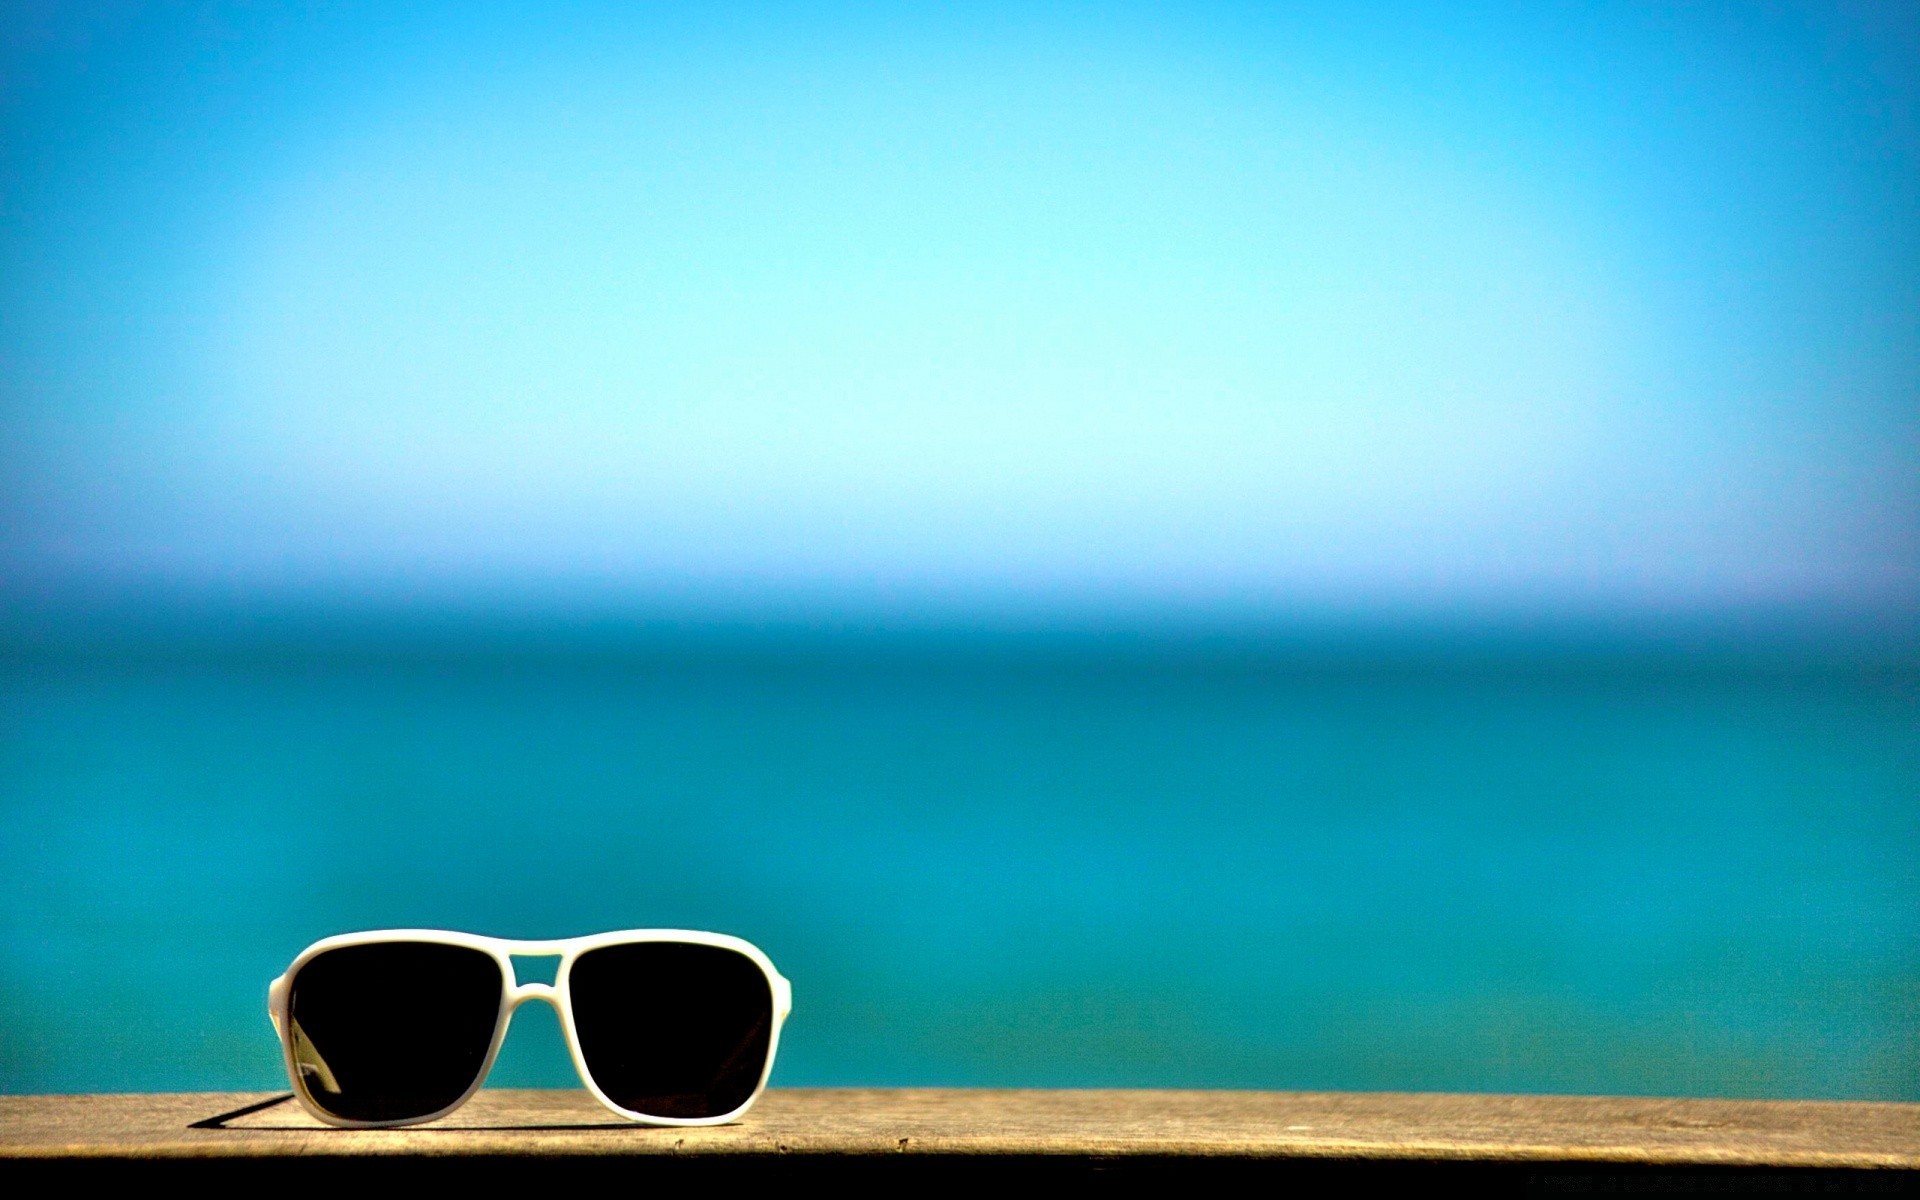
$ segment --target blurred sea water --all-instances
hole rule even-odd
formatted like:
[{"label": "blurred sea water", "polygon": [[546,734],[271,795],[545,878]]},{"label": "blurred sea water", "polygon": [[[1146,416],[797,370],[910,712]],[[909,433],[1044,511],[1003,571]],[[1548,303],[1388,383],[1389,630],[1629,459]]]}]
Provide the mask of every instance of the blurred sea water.
[{"label": "blurred sea water", "polygon": [[[14,645],[0,683],[0,1092],[270,1088],[280,1081],[264,986],[310,939],[359,927],[430,926],[539,938],[642,925],[719,929],[757,941],[795,982],[796,1002],[775,1084],[1141,1086],[1540,1091],[1920,1099],[1920,674],[1911,665],[1682,659],[1631,653],[1411,656],[1189,648],[1166,653],[904,635],[867,644],[821,639],[661,639],[611,647],[418,643],[72,648]],[[575,1082],[549,1012],[522,1009],[492,1082],[567,1087]]]}]

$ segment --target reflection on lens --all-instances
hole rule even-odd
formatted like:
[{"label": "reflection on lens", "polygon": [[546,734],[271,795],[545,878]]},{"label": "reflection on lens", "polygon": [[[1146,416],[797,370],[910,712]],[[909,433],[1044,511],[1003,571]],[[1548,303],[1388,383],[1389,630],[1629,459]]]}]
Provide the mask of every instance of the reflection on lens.
[{"label": "reflection on lens", "polygon": [[291,1041],[296,1069],[310,1098],[327,1112],[348,1120],[389,1121],[428,1116],[457,1102],[480,1076],[504,1000],[504,980],[494,958],[477,949],[422,942],[391,942],[325,950],[302,966],[291,981]]},{"label": "reflection on lens", "polygon": [[767,1061],[773,1022],[773,998],[768,978],[753,960],[734,950],[697,944],[664,942],[627,944],[591,950],[574,961],[570,975],[571,1008],[582,1057],[596,1085],[621,1108],[650,1116],[700,1118],[724,1115],[745,1105],[758,1086]]}]

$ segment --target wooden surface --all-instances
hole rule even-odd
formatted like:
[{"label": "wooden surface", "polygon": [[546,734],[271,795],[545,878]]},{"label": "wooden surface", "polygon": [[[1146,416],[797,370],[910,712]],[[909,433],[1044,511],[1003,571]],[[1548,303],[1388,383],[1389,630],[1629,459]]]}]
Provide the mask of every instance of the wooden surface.
[{"label": "wooden surface", "polygon": [[1110,1091],[775,1089],[736,1125],[695,1129],[647,1128],[614,1119],[583,1091],[485,1090],[447,1120],[402,1130],[344,1131],[318,1126],[291,1099],[233,1115],[276,1094],[0,1096],[0,1160],[207,1159],[673,1156],[677,1159],[904,1156],[1211,1160],[1304,1160],[1626,1164],[1666,1168],[1729,1167],[1920,1170],[1920,1104],[1691,1100],[1418,1094]]}]

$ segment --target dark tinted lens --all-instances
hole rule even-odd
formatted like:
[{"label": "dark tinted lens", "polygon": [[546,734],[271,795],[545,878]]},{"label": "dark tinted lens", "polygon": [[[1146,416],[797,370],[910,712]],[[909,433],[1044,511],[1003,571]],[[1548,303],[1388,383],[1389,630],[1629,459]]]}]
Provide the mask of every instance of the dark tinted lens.
[{"label": "dark tinted lens", "polygon": [[715,1117],[738,1109],[753,1095],[765,1067],[772,1032],[773,1000],[768,978],[754,961],[733,950],[702,945],[663,942],[626,944],[587,951],[572,964],[569,986],[573,1017],[582,1055],[596,1085],[619,1106],[645,1115],[687,1118]]},{"label": "dark tinted lens", "polygon": [[501,969],[490,955],[476,949],[421,942],[390,942],[325,951],[302,966],[291,982],[292,1039],[296,1066],[313,1101],[332,1114],[352,1120],[398,1120],[430,1115],[458,1101],[481,1073],[498,1019],[504,991]]}]

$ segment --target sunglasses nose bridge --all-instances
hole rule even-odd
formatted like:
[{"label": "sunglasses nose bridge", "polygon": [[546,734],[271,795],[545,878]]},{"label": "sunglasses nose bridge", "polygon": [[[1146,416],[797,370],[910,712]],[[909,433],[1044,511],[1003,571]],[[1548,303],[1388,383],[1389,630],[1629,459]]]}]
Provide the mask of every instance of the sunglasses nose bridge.
[{"label": "sunglasses nose bridge", "polygon": [[509,1000],[510,1010],[517,1010],[522,1004],[532,1001],[543,1001],[553,1006],[556,1011],[561,1010],[561,1002],[558,990],[551,984],[535,982],[515,986],[510,993]]}]

